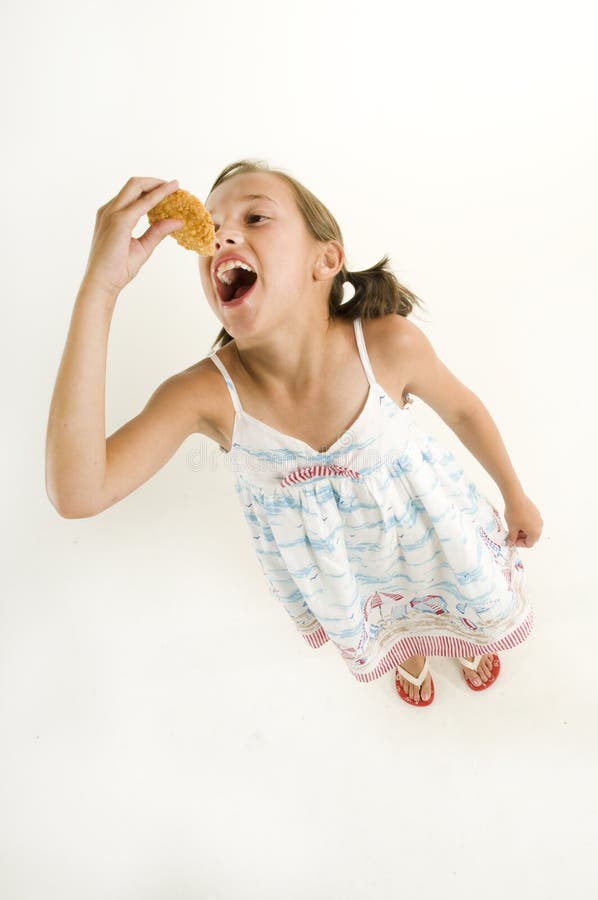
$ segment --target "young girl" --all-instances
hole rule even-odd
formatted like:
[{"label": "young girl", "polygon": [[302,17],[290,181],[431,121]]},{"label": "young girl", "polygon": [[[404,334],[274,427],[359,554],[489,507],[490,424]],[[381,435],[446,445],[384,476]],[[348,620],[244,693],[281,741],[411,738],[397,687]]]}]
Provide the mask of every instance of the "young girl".
[{"label": "young girl", "polygon": [[[209,356],[160,385],[141,414],[105,440],[104,411],[106,349],[111,316],[118,296],[161,240],[182,225],[178,220],[162,219],[137,240],[130,235],[140,217],[179,185],[151,179],[131,179],[114,199],[99,209],[90,257],[77,300],[51,406],[47,442],[47,491],[62,516],[95,515],[131,492],[159,469],[192,432],[208,435],[233,464],[235,485],[256,553],[269,586],[311,648],[332,642],[356,680],[367,683],[394,669],[398,695],[411,705],[428,706],[435,696],[428,656],[457,656],[469,688],[482,691],[495,681],[500,667],[497,652],[519,644],[531,633],[533,615],[518,549],[535,545],[544,525],[536,507],[523,491],[495,425],[481,401],[441,363],[423,332],[406,318],[420,300],[386,268],[388,257],[361,273],[347,270],[340,227],[325,206],[293,177],[246,159],[222,170],[204,202],[217,229],[214,257],[198,257],[204,294],[222,327]],[[494,478],[505,501],[504,518],[465,475],[454,455],[418,427],[411,414],[412,394],[433,408]],[[354,297],[343,303],[345,281],[354,286]]]}]

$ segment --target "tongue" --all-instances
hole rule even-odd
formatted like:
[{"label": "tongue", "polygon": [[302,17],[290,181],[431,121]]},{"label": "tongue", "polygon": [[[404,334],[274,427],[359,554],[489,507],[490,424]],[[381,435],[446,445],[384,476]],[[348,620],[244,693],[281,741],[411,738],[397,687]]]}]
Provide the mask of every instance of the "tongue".
[{"label": "tongue", "polygon": [[233,300],[238,299],[244,295],[249,289],[250,285],[240,285],[235,291],[231,299]]},{"label": "tongue", "polygon": [[254,284],[257,278],[256,274],[248,271],[240,267],[235,267],[231,272],[233,283],[228,287],[224,289],[224,299],[230,301],[238,299],[244,296],[247,292]]}]

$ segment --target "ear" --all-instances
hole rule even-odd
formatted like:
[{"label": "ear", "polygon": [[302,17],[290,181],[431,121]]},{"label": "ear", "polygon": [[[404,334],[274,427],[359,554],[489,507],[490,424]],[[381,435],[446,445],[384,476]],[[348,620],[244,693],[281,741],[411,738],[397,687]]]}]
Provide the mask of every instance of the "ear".
[{"label": "ear", "polygon": [[316,259],[314,267],[314,279],[320,281],[331,279],[341,270],[344,264],[344,252],[340,243],[335,240],[331,240],[322,245],[321,249]]}]

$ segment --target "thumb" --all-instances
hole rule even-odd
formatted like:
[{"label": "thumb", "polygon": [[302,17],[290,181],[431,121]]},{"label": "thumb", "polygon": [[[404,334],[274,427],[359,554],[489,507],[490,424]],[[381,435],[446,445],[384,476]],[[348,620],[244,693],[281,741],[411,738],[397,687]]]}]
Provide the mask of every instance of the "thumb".
[{"label": "thumb", "polygon": [[[167,235],[179,230],[183,227],[185,223],[183,220],[170,218],[167,218],[155,223],[152,227],[156,229],[159,233],[159,238],[160,240]],[[152,229],[149,229],[150,234]]]},{"label": "thumb", "polygon": [[164,237],[182,228],[185,223],[181,220],[169,218],[165,218],[153,223],[138,239],[142,246],[148,257]]}]

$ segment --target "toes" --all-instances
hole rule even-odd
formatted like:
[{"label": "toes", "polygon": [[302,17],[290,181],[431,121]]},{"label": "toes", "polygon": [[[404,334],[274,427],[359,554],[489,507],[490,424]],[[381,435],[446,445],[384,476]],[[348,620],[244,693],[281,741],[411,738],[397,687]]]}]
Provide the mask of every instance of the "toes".
[{"label": "toes", "polygon": [[468,679],[470,680],[473,685],[478,686],[482,683],[481,677],[478,673],[481,667],[480,665],[477,672],[471,669],[464,670]]},{"label": "toes", "polygon": [[[476,687],[491,680],[493,676],[493,671],[495,663],[494,654],[485,654],[482,658],[476,672],[470,669],[463,667],[466,678]],[[473,661],[473,658],[469,657],[469,661]]]},{"label": "toes", "polygon": [[413,699],[412,690],[412,686],[403,676],[399,676],[400,683],[403,690],[410,699]]},{"label": "toes", "polygon": [[[473,670],[467,667],[461,667],[468,681],[470,681],[473,685],[478,686],[482,683],[476,671]],[[473,662],[473,657],[465,657],[469,662]],[[478,665],[478,670],[480,668]]]},{"label": "toes", "polygon": [[492,675],[493,659],[492,655],[484,655],[481,660],[477,670],[477,674],[469,670],[467,674],[472,683],[476,686],[480,686],[482,683],[486,683],[490,679]]},{"label": "toes", "polygon": [[[420,699],[420,690],[416,686],[409,682],[402,676],[399,675],[399,680],[402,688],[411,701],[418,702],[422,699],[429,699],[430,693],[428,678],[422,686],[422,693]],[[424,686],[428,680],[428,695],[425,696]]]},{"label": "toes", "polygon": [[428,700],[431,695],[431,680],[429,676],[427,676],[422,686],[421,696],[423,700]]},{"label": "toes", "polygon": [[483,660],[484,672],[485,677],[484,681],[490,680],[492,673],[493,658],[492,655],[486,655]]},{"label": "toes", "polygon": [[404,677],[399,674],[398,679],[403,690],[412,702],[418,703],[422,701],[426,701],[430,699],[432,693],[431,682],[431,676],[428,674],[424,680],[420,688],[407,681]]}]

